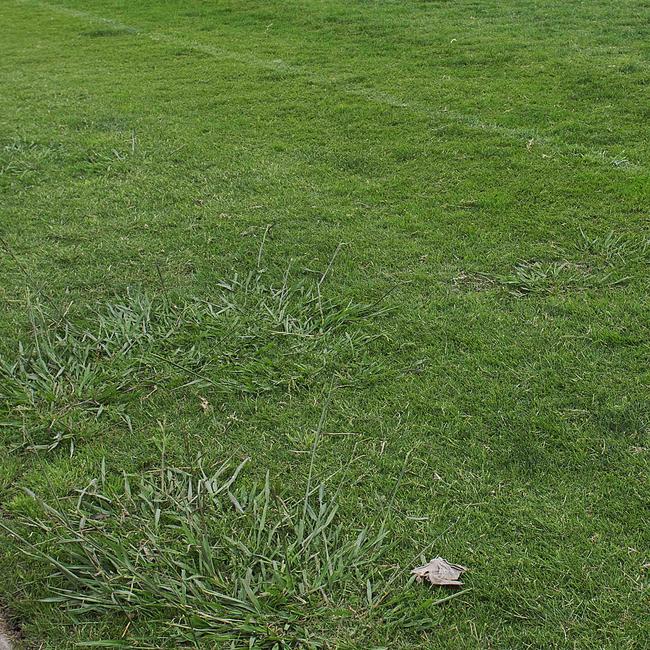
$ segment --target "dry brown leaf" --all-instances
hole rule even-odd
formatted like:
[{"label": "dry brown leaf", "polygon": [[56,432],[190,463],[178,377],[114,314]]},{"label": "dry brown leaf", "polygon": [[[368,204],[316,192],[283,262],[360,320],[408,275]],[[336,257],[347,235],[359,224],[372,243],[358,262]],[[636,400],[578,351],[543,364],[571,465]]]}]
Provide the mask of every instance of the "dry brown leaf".
[{"label": "dry brown leaf", "polygon": [[411,573],[416,576],[417,583],[427,579],[433,585],[461,585],[464,583],[458,579],[467,569],[461,565],[451,564],[441,557],[436,557],[426,564],[412,570]]}]

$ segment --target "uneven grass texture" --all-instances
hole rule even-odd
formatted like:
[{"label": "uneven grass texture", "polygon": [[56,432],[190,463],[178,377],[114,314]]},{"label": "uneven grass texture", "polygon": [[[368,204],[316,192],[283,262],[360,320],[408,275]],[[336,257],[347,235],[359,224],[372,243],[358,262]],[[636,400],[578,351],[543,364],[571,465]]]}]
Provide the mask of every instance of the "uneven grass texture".
[{"label": "uneven grass texture", "polygon": [[[120,647],[279,648],[641,648],[647,646],[649,385],[650,7],[642,0],[355,2],[336,0],[231,1],[5,0],[0,4],[0,523],[0,609],[26,646],[61,649],[98,641]],[[461,593],[411,583],[408,570],[437,554],[469,567]]]}]

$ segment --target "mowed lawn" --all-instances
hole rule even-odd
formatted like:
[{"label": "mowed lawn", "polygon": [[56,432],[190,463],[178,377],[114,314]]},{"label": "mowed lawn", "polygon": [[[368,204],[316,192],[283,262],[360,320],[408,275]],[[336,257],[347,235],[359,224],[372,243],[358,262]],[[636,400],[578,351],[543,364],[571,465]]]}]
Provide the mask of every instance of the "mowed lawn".
[{"label": "mowed lawn", "polygon": [[[642,0],[541,1],[145,0],[4,0],[0,5],[0,508],[0,607],[26,647],[67,648],[94,641],[130,648],[643,648],[648,642],[650,263],[650,6]],[[432,587],[410,581],[409,570],[437,555],[468,567],[462,588]]]}]

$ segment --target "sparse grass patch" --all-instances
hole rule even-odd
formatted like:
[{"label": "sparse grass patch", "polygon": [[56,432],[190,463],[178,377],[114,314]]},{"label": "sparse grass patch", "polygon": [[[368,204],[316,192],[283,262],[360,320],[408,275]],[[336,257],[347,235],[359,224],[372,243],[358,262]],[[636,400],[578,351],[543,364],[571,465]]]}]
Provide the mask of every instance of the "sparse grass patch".
[{"label": "sparse grass patch", "polygon": [[452,278],[452,285],[459,290],[484,291],[493,288],[498,282],[485,273],[462,271]]}]

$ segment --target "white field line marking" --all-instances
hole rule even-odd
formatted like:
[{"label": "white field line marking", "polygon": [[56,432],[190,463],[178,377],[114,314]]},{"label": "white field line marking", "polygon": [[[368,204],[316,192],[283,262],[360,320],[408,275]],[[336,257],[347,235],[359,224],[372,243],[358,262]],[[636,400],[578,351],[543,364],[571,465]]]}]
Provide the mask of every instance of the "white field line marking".
[{"label": "white field line marking", "polygon": [[509,139],[525,142],[529,146],[536,144],[542,144],[555,154],[578,156],[598,164],[603,164],[618,170],[643,170],[642,166],[625,159],[618,160],[607,156],[606,151],[591,149],[574,144],[559,142],[551,136],[540,135],[536,129],[513,128],[490,122],[485,122],[473,116],[449,110],[433,109],[428,105],[412,101],[406,101],[394,95],[372,89],[348,86],[346,80],[320,74],[301,66],[293,65],[280,60],[262,59],[253,55],[239,53],[161,32],[149,31],[109,18],[41,0],[16,0],[19,4],[35,6],[95,23],[104,24],[140,35],[153,41],[193,50],[224,60],[229,60],[253,67],[294,74],[317,84],[333,87],[345,94],[362,98],[372,103],[404,109],[412,113],[422,115],[446,124],[456,124],[479,131],[494,133]]}]

